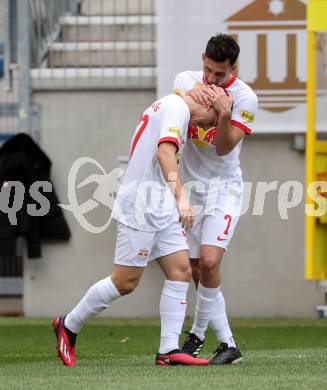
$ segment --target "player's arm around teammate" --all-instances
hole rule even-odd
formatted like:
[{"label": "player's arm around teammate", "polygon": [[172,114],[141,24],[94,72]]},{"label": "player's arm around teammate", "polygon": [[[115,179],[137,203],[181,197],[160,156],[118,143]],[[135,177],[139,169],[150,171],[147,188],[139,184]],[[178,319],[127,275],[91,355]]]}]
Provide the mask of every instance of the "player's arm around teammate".
[{"label": "player's arm around teammate", "polygon": [[[216,151],[218,156],[223,156],[229,154],[240,141],[241,141],[245,134],[239,127],[232,125],[232,117],[233,95],[222,88],[215,85],[211,85],[206,88],[198,89],[196,92],[198,101],[202,101],[209,102],[219,114],[218,127],[219,131],[216,131],[215,136]],[[207,100],[199,99],[199,96],[208,98]]]},{"label": "player's arm around teammate", "polygon": [[[221,282],[220,267],[224,253],[232,237],[240,215],[242,200],[242,175],[239,163],[239,156],[243,135],[251,133],[251,126],[257,106],[257,98],[251,88],[235,76],[236,64],[240,49],[233,37],[222,34],[218,34],[209,40],[202,56],[203,67],[202,71],[184,71],[176,76],[173,89],[190,96],[199,103],[214,108],[219,114],[218,126],[208,132],[201,128],[190,128],[189,135],[181,160],[181,176],[184,181],[201,181],[204,186],[204,190],[201,195],[193,195],[194,199],[206,209],[211,180],[219,178],[222,185],[219,190],[212,215],[202,212],[197,215],[194,227],[188,231],[188,239],[193,278],[197,288],[197,302],[193,326],[183,346],[184,351],[196,357],[203,347],[207,327],[209,322],[217,337],[219,345],[210,363],[215,364],[237,363],[242,360],[242,356],[234,341],[227,317],[224,297],[220,286]],[[228,191],[229,185],[232,191]]]},{"label": "player's arm around teammate", "polygon": [[[244,136],[244,132],[236,126],[232,126],[231,119],[233,100],[232,94],[227,92],[222,88],[211,84],[209,87],[201,89],[200,94],[203,96],[207,96],[208,100],[218,113],[219,115],[218,124],[217,128],[220,130],[215,132],[215,142],[217,155],[222,156],[228,154],[241,140]],[[193,265],[195,272],[195,276],[198,277],[197,283],[200,281],[202,285],[207,288],[215,288],[220,286],[221,282],[220,267],[225,250],[226,249],[218,246],[208,245],[201,245],[200,250],[200,260]]]}]

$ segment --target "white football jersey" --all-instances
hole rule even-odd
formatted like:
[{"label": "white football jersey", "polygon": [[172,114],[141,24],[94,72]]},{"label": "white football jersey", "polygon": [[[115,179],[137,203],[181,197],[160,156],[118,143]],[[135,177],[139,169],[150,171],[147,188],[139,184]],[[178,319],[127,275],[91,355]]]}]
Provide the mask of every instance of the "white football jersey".
[{"label": "white football jersey", "polygon": [[155,102],[144,111],[139,125],[136,129],[132,138],[129,163],[117,195],[113,211],[113,218],[125,225],[139,230],[152,232],[162,230],[179,217],[174,196],[167,185],[157,158],[158,144],[166,141],[174,143],[179,150],[186,141],[188,125],[190,118],[190,110],[183,98],[175,94],[170,94]]},{"label": "white football jersey", "polygon": [[[206,203],[210,186],[210,181],[218,177],[225,182],[233,181],[236,182],[242,180],[239,157],[242,143],[242,139],[229,154],[225,156],[218,156],[215,147],[215,136],[216,128],[205,130],[196,126],[190,126],[188,130],[187,141],[182,154],[180,163],[181,169],[181,176],[184,183],[194,181],[203,183],[196,191],[192,191],[191,201],[194,202]],[[250,134],[258,103],[256,95],[250,87],[241,80],[233,76],[231,79],[223,88],[233,94],[232,125],[238,127],[243,130],[245,134]],[[204,85],[203,78],[203,71],[185,71],[177,75],[174,82],[174,92],[182,94],[196,87],[201,87]]]}]

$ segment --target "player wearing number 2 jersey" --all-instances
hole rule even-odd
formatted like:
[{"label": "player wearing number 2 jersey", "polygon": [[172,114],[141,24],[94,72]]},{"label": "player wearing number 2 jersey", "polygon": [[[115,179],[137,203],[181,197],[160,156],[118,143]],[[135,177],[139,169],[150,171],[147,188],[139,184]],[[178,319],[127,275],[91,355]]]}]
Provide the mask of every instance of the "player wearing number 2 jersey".
[{"label": "player wearing number 2 jersey", "polygon": [[174,84],[174,91],[184,94],[196,87],[211,84],[211,90],[207,91],[200,89],[190,94],[201,102],[213,106],[218,112],[220,117],[217,128],[205,129],[198,126],[189,126],[188,139],[182,154],[180,168],[182,180],[186,182],[196,182],[197,186],[191,193],[191,203],[201,210],[195,217],[195,224],[187,233],[193,274],[193,278],[198,286],[196,311],[193,325],[182,350],[196,357],[203,345],[206,330],[209,320],[220,343],[211,361],[212,364],[221,364],[236,363],[242,361],[242,356],[234,341],[228,322],[223,295],[220,288],[220,277],[219,268],[223,255],[232,237],[241,212],[243,184],[239,158],[243,137],[251,133],[254,117],[257,107],[257,97],[250,87],[232,74],[239,52],[239,47],[232,37],[221,34],[210,38],[203,56],[203,71],[186,71],[177,75]]},{"label": "player wearing number 2 jersey", "polygon": [[209,127],[216,125],[219,117],[213,108],[209,109],[198,104],[189,96],[183,97],[174,94],[165,97],[152,104],[142,115],[140,124],[136,129],[131,143],[129,163],[121,186],[119,190],[113,212],[113,216],[118,222],[117,239],[113,271],[111,275],[91,286],[83,298],[65,318],[58,317],[52,321],[57,340],[58,355],[64,364],[68,366],[75,365],[75,348],[76,336],[87,321],[104,310],[114,300],[133,291],[137,285],[146,266],[151,261],[157,259],[166,277],[160,303],[161,327],[160,347],[156,359],[156,364],[163,365],[175,364],[194,365],[208,365],[208,359],[197,359],[179,350],[178,341],[184,320],[186,309],[186,298],[191,272],[188,256],[188,245],[182,228],[192,226],[193,222],[192,208],[188,200],[184,198],[175,153],[181,148],[186,136],[188,126],[203,123]]}]

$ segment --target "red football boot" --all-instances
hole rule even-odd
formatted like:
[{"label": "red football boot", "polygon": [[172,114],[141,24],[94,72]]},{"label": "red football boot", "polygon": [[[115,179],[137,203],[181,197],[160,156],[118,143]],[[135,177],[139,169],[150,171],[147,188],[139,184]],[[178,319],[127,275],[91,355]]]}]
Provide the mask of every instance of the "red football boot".
[{"label": "red football boot", "polygon": [[194,357],[190,355],[185,353],[178,349],[176,349],[164,354],[157,353],[155,364],[163,366],[170,365],[188,365],[201,366],[205,366],[209,364],[209,360],[207,359],[195,358]]},{"label": "red football boot", "polygon": [[51,323],[54,329],[54,332],[56,336],[57,342],[57,347],[58,357],[60,358],[64,365],[69,366],[76,366],[75,350],[75,346],[71,348],[68,336],[64,326],[64,317],[56,317]]}]

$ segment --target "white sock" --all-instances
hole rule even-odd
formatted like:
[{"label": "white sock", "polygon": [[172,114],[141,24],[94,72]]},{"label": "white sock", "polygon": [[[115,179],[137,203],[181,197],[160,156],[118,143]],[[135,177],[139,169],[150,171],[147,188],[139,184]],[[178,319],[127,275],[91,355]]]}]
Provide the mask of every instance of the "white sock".
[{"label": "white sock", "polygon": [[228,321],[226,311],[225,299],[220,288],[219,287],[219,291],[218,295],[214,301],[212,318],[211,316],[210,321],[210,325],[216,335],[217,339],[221,342],[227,343],[229,347],[236,347]]},{"label": "white sock", "polygon": [[81,329],[86,322],[90,319],[97,315],[101,312],[108,307],[109,303],[120,297],[121,295],[109,276],[91,286],[87,292],[81,300],[75,307],[65,318],[65,325],[68,329],[74,333],[78,334]]},{"label": "white sock", "polygon": [[193,326],[190,332],[196,334],[196,336],[202,340],[204,340],[209,321],[212,315],[214,301],[217,297],[218,293],[218,288],[206,288],[199,282],[197,290],[197,299]]},{"label": "white sock", "polygon": [[178,343],[185,317],[187,305],[186,300],[187,292],[189,284],[188,282],[175,281],[165,280],[160,302],[161,332],[159,352],[161,354],[167,353],[172,350],[180,348]]}]

